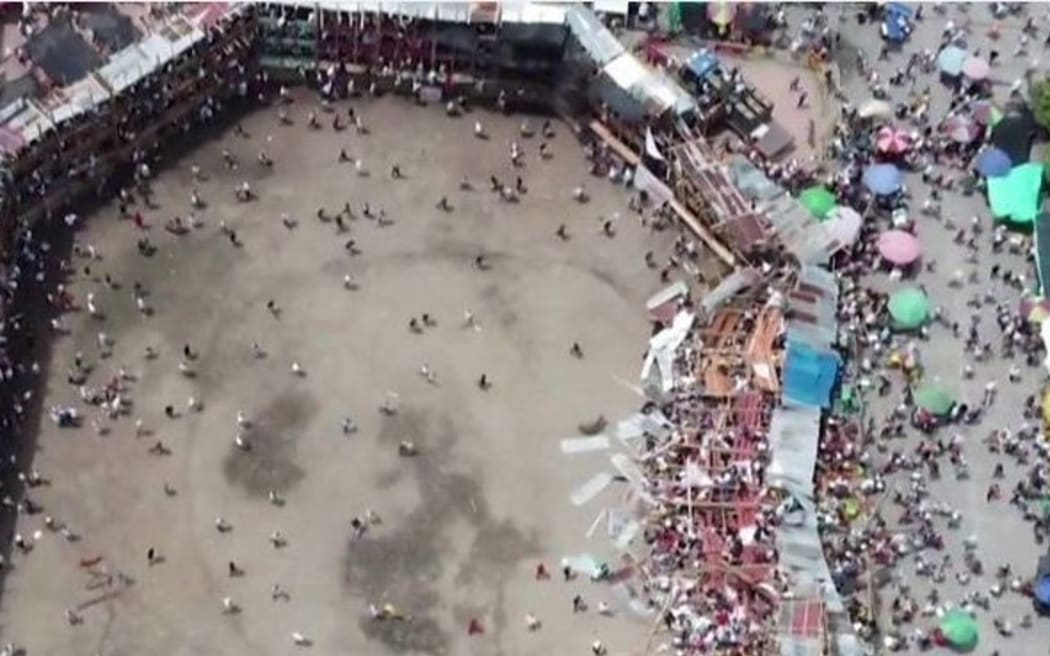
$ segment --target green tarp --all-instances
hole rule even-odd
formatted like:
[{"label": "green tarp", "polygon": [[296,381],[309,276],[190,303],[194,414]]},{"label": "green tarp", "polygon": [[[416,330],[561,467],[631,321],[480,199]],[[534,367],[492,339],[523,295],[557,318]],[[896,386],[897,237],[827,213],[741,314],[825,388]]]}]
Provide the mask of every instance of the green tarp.
[{"label": "green tarp", "polygon": [[813,216],[819,220],[824,220],[836,205],[836,198],[834,194],[826,188],[822,186],[815,186],[804,190],[799,197],[800,204],[808,210]]},{"label": "green tarp", "polygon": [[989,178],[987,182],[989,204],[993,215],[998,220],[1008,220],[1015,223],[1029,224],[1034,222],[1040,211],[1040,198],[1043,184],[1044,164],[1036,162],[1030,162],[1013,168],[1008,175],[996,178]]}]

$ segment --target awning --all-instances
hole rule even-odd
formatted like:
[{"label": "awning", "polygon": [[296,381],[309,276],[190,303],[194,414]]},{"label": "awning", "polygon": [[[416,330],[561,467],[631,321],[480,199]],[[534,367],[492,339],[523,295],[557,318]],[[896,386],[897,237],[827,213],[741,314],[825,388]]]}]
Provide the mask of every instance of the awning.
[{"label": "awning", "polygon": [[813,408],[830,408],[832,392],[837,382],[841,359],[837,353],[829,349],[819,349],[806,344],[789,342],[785,360],[783,377],[784,383],[784,399],[786,403]]},{"label": "awning", "polygon": [[598,19],[591,10],[581,6],[571,6],[565,14],[571,31],[580,45],[588,54],[596,65],[603,66],[625,52],[625,48],[620,42]]}]

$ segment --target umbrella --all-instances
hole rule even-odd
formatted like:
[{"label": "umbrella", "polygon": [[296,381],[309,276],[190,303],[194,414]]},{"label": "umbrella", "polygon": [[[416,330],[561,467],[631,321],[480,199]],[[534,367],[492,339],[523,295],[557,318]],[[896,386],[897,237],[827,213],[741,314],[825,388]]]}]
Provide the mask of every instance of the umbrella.
[{"label": "umbrella", "polygon": [[828,216],[828,220],[825,224],[831,238],[844,246],[852,245],[858,238],[863,221],[859,213],[847,206],[840,206],[833,209]]},{"label": "umbrella", "polygon": [[979,81],[985,79],[989,72],[989,63],[982,58],[971,56],[964,61],[961,68],[962,74],[967,78],[973,81]]},{"label": "umbrella", "polygon": [[954,141],[960,143],[971,143],[977,136],[979,131],[975,121],[964,115],[958,114],[949,118],[942,124],[942,128],[949,136]]},{"label": "umbrella", "polygon": [[707,5],[707,12],[709,20],[719,26],[725,26],[732,22],[736,12],[736,6],[728,2],[712,2]]},{"label": "umbrella", "polygon": [[884,196],[892,194],[900,190],[903,183],[903,175],[899,169],[892,164],[887,163],[870,166],[864,173],[863,178],[863,182],[866,188],[876,195]]},{"label": "umbrella", "polygon": [[929,316],[929,301],[925,293],[915,288],[904,288],[894,293],[890,298],[888,305],[888,310],[896,325],[903,329],[914,329],[923,324]]},{"label": "umbrella", "polygon": [[937,64],[940,71],[944,74],[953,77],[958,76],[962,71],[963,65],[969,55],[966,51],[956,46],[948,46],[941,51],[937,57]]},{"label": "umbrella", "polygon": [[982,150],[975,159],[974,166],[979,173],[985,177],[999,177],[1007,175],[1013,166],[1009,155],[1000,149],[995,147],[989,147]]},{"label": "umbrella", "polygon": [[965,612],[956,609],[945,614],[941,620],[939,627],[940,632],[950,645],[956,649],[968,651],[974,648],[978,641],[978,629],[974,618]]},{"label": "umbrella", "polygon": [[1041,604],[1045,606],[1050,606],[1050,576],[1043,576],[1037,580],[1033,591],[1035,599]]},{"label": "umbrella", "polygon": [[955,403],[954,399],[950,393],[941,385],[937,383],[928,383],[919,388],[914,394],[914,401],[917,407],[930,413],[936,415],[943,415],[947,414]]},{"label": "umbrella", "polygon": [[880,254],[887,260],[894,264],[901,265],[907,265],[915,261],[921,255],[921,247],[917,238],[910,233],[900,230],[891,230],[882,233],[878,238],[877,247]]},{"label": "umbrella", "polygon": [[981,125],[994,126],[1002,117],[1002,112],[990,101],[985,100],[974,103],[973,110],[973,115],[976,122]]},{"label": "umbrella", "polygon": [[1024,296],[1019,303],[1019,314],[1027,321],[1034,323],[1040,323],[1044,320],[1050,317],[1050,301],[1043,297]]},{"label": "umbrella", "polygon": [[858,116],[861,118],[890,118],[893,114],[893,108],[891,104],[883,100],[873,98],[862,104],[858,110]]},{"label": "umbrella", "polygon": [[835,206],[837,201],[835,195],[824,186],[816,186],[805,189],[799,196],[799,202],[816,218],[820,220],[824,220]]},{"label": "umbrella", "polygon": [[876,136],[876,146],[877,150],[884,153],[901,154],[907,151],[911,146],[911,138],[908,133],[890,126],[885,126],[879,130]]}]

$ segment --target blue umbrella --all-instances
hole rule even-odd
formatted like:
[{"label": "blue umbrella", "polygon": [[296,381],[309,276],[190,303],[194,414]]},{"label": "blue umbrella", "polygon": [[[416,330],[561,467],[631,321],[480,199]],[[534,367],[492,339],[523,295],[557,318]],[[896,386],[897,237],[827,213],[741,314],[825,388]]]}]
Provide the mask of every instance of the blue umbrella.
[{"label": "blue umbrella", "polygon": [[903,173],[892,164],[878,164],[870,167],[866,170],[863,176],[863,182],[866,188],[876,195],[884,196],[892,194],[899,190],[903,183]]},{"label": "blue umbrella", "polygon": [[1045,606],[1050,606],[1050,576],[1043,576],[1042,578],[1038,579],[1034,587],[1034,595],[1035,599]]},{"label": "blue umbrella", "polygon": [[1013,167],[1012,161],[1007,153],[1000,149],[995,147],[988,147],[980,152],[975,159],[974,165],[976,169],[982,176],[989,177],[1001,177],[1007,175]]},{"label": "blue umbrella", "polygon": [[961,74],[963,64],[969,55],[966,51],[956,46],[948,46],[941,51],[937,57],[937,62],[939,70],[946,75],[954,77]]}]

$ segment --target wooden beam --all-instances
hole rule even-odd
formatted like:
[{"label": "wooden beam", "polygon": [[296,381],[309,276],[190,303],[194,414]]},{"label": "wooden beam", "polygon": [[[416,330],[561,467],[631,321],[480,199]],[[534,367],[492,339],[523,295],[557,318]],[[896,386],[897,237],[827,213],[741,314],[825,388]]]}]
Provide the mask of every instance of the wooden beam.
[{"label": "wooden beam", "polygon": [[[721,261],[731,268],[736,268],[738,264],[736,256],[709,230],[701,224],[694,214],[675,198],[672,198],[669,204],[684,224],[709,247]],[[629,164],[636,166],[641,162],[641,158],[597,120],[592,120],[589,125],[590,129],[606,144]]]}]

